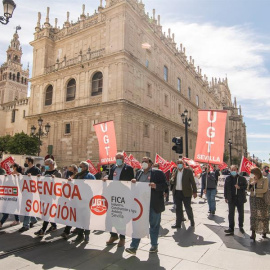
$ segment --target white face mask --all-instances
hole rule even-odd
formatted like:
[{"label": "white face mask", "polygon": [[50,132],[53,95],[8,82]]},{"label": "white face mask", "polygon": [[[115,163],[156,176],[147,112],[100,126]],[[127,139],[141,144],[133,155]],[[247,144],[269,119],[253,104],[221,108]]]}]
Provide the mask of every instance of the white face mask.
[{"label": "white face mask", "polygon": [[251,173],[250,176],[250,178],[254,178],[255,176],[255,175]]},{"label": "white face mask", "polygon": [[148,163],[143,162],[142,165],[142,167],[145,171],[148,167]]}]

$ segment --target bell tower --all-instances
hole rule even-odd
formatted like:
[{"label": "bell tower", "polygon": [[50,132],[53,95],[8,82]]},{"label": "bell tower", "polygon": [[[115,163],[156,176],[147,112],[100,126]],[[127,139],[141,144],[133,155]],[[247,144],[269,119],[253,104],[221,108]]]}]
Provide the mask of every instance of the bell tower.
[{"label": "bell tower", "polygon": [[22,49],[20,44],[18,32],[22,27],[18,26],[17,27],[9,46],[7,50],[7,55],[6,62],[1,65],[0,70],[0,104],[1,104],[13,101],[16,99],[18,100],[27,97],[28,82],[29,76],[29,68],[24,70],[21,63],[22,55]]}]

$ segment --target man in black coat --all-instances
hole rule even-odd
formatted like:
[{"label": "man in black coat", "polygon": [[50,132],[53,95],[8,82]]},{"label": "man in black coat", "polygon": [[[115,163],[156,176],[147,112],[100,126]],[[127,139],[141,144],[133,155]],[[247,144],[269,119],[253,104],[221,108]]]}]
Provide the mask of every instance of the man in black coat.
[{"label": "man in black coat", "polygon": [[237,207],[239,218],[239,228],[242,233],[244,233],[243,225],[244,219],[244,203],[246,203],[246,197],[247,181],[245,177],[239,175],[238,173],[238,169],[236,165],[232,165],[231,168],[231,174],[226,178],[224,188],[224,195],[226,203],[228,203],[229,213],[228,217],[229,219],[229,229],[225,230],[226,235],[234,235],[235,217],[235,208]]},{"label": "man in black coat", "polygon": [[[102,179],[105,180],[124,181],[129,181],[134,178],[134,171],[132,167],[124,163],[124,157],[123,153],[120,152],[116,154],[116,165],[113,166],[110,171],[109,175],[107,179]],[[125,244],[125,235],[119,235],[119,237],[117,233],[111,232],[111,236],[109,240],[105,243],[108,245],[111,245],[120,237],[120,239],[118,243],[118,247],[123,247]]]},{"label": "man in black coat", "polygon": [[[152,166],[153,164],[152,160],[148,157],[144,157],[142,161],[142,170],[137,171],[135,179],[130,180],[134,183],[139,182],[147,182],[151,188],[150,213],[149,217],[150,229],[151,248],[150,248],[149,252],[154,253],[158,252],[158,239],[161,217],[161,212],[165,211],[164,196],[164,192],[167,188],[166,177],[164,173],[160,170],[156,169],[157,170],[152,170]],[[140,241],[139,239],[132,238],[131,247],[126,249],[126,253],[127,252],[131,254],[136,254]]]}]

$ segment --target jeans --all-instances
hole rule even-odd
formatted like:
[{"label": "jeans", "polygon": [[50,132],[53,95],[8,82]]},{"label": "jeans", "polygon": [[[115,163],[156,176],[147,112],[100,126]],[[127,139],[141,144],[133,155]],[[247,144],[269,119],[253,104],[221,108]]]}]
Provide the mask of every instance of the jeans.
[{"label": "jeans", "polygon": [[[156,213],[151,207],[150,210],[149,220],[150,226],[150,233],[151,245],[157,247],[158,245],[158,238],[160,225],[161,217],[161,213]],[[133,238],[130,246],[132,248],[138,249],[139,245],[141,239]]]},{"label": "jeans", "polygon": [[32,223],[37,223],[37,218],[35,217],[25,216],[23,222],[23,227],[29,228],[30,226],[30,219]]},{"label": "jeans", "polygon": [[216,210],[216,203],[215,198],[217,191],[216,189],[207,189],[206,192],[207,199],[209,207],[209,211],[211,212],[215,212]]},{"label": "jeans", "polygon": [[238,218],[239,228],[243,228],[244,218],[244,203],[234,202],[230,203],[228,203],[229,211],[228,220],[229,218],[229,228],[233,230],[234,230],[235,222],[235,209],[237,206],[238,214]]},{"label": "jeans", "polygon": [[85,235],[90,235],[90,230],[78,229],[78,236],[83,236],[83,232]]},{"label": "jeans", "polygon": [[179,225],[180,225],[183,219],[183,204],[184,204],[186,212],[190,221],[194,221],[193,210],[192,212],[191,201],[191,197],[184,197],[183,192],[176,189],[174,197],[175,195],[176,213],[176,224]]},{"label": "jeans", "polygon": [[[2,219],[1,219],[0,223],[3,225],[5,223],[9,216],[9,214],[3,213]],[[15,221],[19,221],[19,216],[18,215],[14,215],[15,219]]]}]

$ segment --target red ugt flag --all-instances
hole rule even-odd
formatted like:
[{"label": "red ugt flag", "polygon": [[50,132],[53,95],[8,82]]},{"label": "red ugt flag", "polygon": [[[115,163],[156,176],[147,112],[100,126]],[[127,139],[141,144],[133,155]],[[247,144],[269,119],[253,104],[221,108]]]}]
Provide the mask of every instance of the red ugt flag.
[{"label": "red ugt flag", "polygon": [[14,164],[14,160],[11,156],[7,158],[1,162],[1,167],[5,170],[8,175],[12,174],[11,173],[10,166]]},{"label": "red ugt flag", "polygon": [[157,154],[156,153],[155,162],[156,163],[160,164],[159,165],[159,169],[163,171],[165,173],[169,170],[171,169],[171,162],[169,162],[165,160],[160,156]]},{"label": "red ugt flag", "polygon": [[99,123],[94,125],[99,144],[99,154],[100,164],[104,165],[109,164],[115,163],[115,156],[117,152],[116,139],[115,133],[114,122],[113,121],[109,121],[107,122]]},{"label": "red ugt flag", "polygon": [[225,132],[226,119],[227,115],[227,111],[209,110],[199,110],[198,115],[198,131],[196,147],[195,156],[194,160],[202,163],[221,164],[223,161],[224,146]]},{"label": "red ugt flag", "polygon": [[89,172],[94,175],[98,173],[98,171],[93,164],[89,158],[86,162],[89,164]]},{"label": "red ugt flag", "polygon": [[131,161],[131,166],[134,168],[141,169],[142,167],[141,168],[141,164],[131,153],[129,156],[130,163]]},{"label": "red ugt flag", "polygon": [[240,170],[238,171],[243,172],[248,172],[246,173],[250,174],[252,169],[256,167],[257,167],[257,166],[246,158],[244,157],[242,157],[242,160],[240,166]]}]

